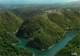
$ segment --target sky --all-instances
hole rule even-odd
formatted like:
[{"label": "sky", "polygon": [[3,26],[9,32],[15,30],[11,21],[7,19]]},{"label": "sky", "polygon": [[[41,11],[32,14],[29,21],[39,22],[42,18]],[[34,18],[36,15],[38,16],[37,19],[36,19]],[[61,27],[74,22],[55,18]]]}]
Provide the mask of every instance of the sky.
[{"label": "sky", "polygon": [[24,3],[29,4],[34,4],[36,3],[41,4],[46,4],[57,3],[61,3],[74,1],[79,1],[77,0],[0,0],[0,3],[5,4],[26,4]]}]

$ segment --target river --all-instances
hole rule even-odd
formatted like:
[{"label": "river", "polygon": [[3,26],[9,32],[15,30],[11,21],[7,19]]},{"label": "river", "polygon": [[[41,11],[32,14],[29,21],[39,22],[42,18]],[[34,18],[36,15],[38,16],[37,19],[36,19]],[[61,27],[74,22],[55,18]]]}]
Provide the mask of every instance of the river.
[{"label": "river", "polygon": [[[55,54],[56,54],[70,42],[68,41],[70,41],[75,37],[77,33],[73,32],[70,32],[66,33],[63,40],[56,44],[55,43],[55,47],[54,44],[50,47],[52,48],[50,48],[45,51],[40,52],[36,51],[33,52],[33,56],[55,56]],[[27,48],[26,45],[25,41],[26,43],[25,39],[21,40],[20,41],[19,47],[26,48]]]}]

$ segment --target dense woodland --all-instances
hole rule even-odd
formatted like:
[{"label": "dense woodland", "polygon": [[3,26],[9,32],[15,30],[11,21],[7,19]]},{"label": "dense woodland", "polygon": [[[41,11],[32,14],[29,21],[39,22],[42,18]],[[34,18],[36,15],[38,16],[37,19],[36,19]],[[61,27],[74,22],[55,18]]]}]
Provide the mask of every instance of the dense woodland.
[{"label": "dense woodland", "polygon": [[[31,7],[31,9],[21,8],[17,8],[19,9],[7,10],[0,10],[0,55],[5,56],[5,55],[8,56],[32,56],[32,53],[27,47],[32,48],[39,50],[43,50],[43,49],[45,50],[49,48],[50,46],[54,44],[54,45],[60,41],[63,40],[65,33],[71,31],[79,31],[80,23],[80,9],[78,8],[72,9],[74,8],[60,8],[54,9],[56,8],[47,9],[39,8],[35,10],[34,8],[33,11]],[[64,56],[69,56],[68,52],[69,54],[70,50],[69,52],[70,48],[73,52],[74,50],[74,49],[79,53],[80,53],[79,49],[80,51],[80,48],[78,46],[80,45],[79,42],[80,44],[79,38],[80,40],[79,33],[78,36],[75,37],[75,41],[73,38],[73,41],[69,42],[71,43],[66,46],[68,47],[66,47],[62,50],[61,51],[59,55],[56,56],[60,56],[60,54]],[[26,44],[26,48],[21,48],[17,47],[18,41],[19,43],[20,38],[26,39],[26,41],[28,40],[27,44]]]},{"label": "dense woodland", "polygon": [[32,56],[31,52],[27,51],[29,49],[25,49],[16,47],[17,42],[18,44],[18,39],[15,34],[17,29],[19,29],[19,28],[23,22],[23,20],[22,19],[18,17],[14,14],[8,11],[0,11],[0,56],[27,56],[25,55],[30,56]]},{"label": "dense woodland", "polygon": [[[42,11],[41,9],[41,13],[40,13],[36,15],[32,15],[29,19],[27,17],[26,19],[22,25],[19,30],[17,34],[18,37],[22,37],[23,39],[23,37],[29,39],[30,40],[28,45],[31,47],[39,49],[45,49],[52,45],[54,42],[54,44],[58,42],[63,39],[65,33],[69,31],[74,31],[78,30],[76,31],[80,30],[78,29],[80,26],[80,15],[78,11],[80,10],[78,9],[74,9],[76,10],[70,9],[50,9],[52,10],[48,9],[50,10],[46,10]],[[23,15],[20,14],[21,17],[24,18]],[[22,14],[24,14],[23,12]],[[26,13],[25,15],[27,15]]]},{"label": "dense woodland", "polygon": [[[80,33],[78,33],[76,37],[73,39],[72,38],[72,42],[71,40],[68,45],[60,51],[59,50],[58,54],[55,55],[58,56],[76,56],[76,55],[79,56],[80,54]],[[73,53],[77,53],[74,55],[72,55]]]}]

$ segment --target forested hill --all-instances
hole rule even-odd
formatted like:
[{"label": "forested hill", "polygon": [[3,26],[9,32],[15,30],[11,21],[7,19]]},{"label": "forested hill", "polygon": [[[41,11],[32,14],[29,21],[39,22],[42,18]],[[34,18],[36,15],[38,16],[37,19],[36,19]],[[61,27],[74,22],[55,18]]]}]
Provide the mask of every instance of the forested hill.
[{"label": "forested hill", "polygon": [[54,44],[58,42],[63,39],[63,37],[66,31],[77,31],[75,29],[77,29],[78,31],[78,29],[80,26],[80,16],[79,9],[50,9],[52,10],[48,9],[50,10],[42,10],[44,11],[41,10],[42,13],[37,14],[39,15],[33,14],[35,15],[30,14],[30,19],[28,19],[25,15],[28,15],[25,13],[28,13],[24,10],[25,11],[21,14],[25,14],[24,15],[24,18],[23,15],[20,14],[20,18],[21,16],[24,20],[25,17],[26,20],[25,21],[20,28],[17,34],[18,37],[25,38],[30,40],[28,44],[29,47],[36,48],[41,50],[42,49],[46,49],[52,45],[54,42]]},{"label": "forested hill", "polygon": [[[27,56],[25,55],[29,56],[33,55],[26,50],[27,49],[17,48],[16,45],[18,42],[18,40],[15,34],[16,33],[16,29],[17,31],[23,22],[23,20],[19,17],[18,17],[14,14],[12,12],[6,11],[0,11],[0,55],[3,56],[17,56],[15,55],[20,56],[20,55],[23,56]],[[25,54],[24,55],[24,53],[25,53]]]},{"label": "forested hill", "polygon": [[[63,40],[64,36],[65,33],[69,31],[77,31],[74,29],[80,30],[78,29],[80,26],[80,8],[74,8],[76,9],[70,8],[55,8],[57,9],[53,8],[45,9],[41,8],[41,9],[39,8],[35,10],[23,8],[23,9],[6,10],[4,11],[5,10],[0,10],[0,42],[1,40],[0,45],[0,55],[5,56],[6,53],[6,56],[15,56],[13,55],[17,56],[15,55],[20,56],[20,55],[23,56],[32,56],[32,53],[27,47],[32,48],[39,50],[43,50],[43,51],[48,49],[50,46],[54,45],[60,41]],[[27,43],[26,42],[26,48],[17,47],[17,45],[21,39],[25,39]],[[27,41],[28,39],[28,43]]]}]

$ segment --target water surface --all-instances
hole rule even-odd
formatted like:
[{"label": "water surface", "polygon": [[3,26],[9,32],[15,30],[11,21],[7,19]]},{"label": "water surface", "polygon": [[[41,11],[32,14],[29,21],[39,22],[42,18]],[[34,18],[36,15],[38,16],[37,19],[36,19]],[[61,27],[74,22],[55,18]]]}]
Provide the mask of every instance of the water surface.
[{"label": "water surface", "polygon": [[[68,44],[69,42],[70,41],[75,37],[77,33],[73,32],[70,32],[66,33],[63,40],[56,44],[55,43],[55,47],[54,44],[51,46],[52,47],[47,50],[42,52],[37,51],[36,52],[34,48],[33,51],[33,56],[55,56],[55,54],[56,54]],[[27,45],[28,40],[20,38],[19,44],[18,47],[25,48],[27,48],[26,43]]]}]

